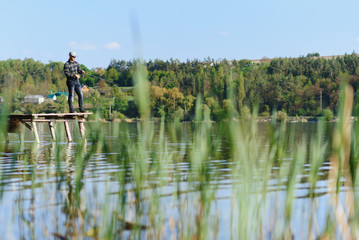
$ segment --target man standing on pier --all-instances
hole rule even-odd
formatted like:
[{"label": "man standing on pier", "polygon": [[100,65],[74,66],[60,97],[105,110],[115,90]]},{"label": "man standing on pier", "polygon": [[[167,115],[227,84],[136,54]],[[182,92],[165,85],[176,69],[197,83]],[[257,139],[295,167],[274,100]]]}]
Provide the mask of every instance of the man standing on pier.
[{"label": "man standing on pier", "polygon": [[68,99],[69,109],[70,113],[74,113],[73,105],[72,103],[74,94],[74,90],[75,91],[78,97],[79,107],[79,111],[83,113],[84,111],[85,113],[83,106],[83,96],[79,79],[80,79],[80,74],[85,74],[85,71],[82,70],[78,62],[74,61],[77,55],[75,52],[71,51],[69,54],[69,58],[67,62],[65,63],[64,68],[64,72],[67,78],[67,85],[69,93]]}]

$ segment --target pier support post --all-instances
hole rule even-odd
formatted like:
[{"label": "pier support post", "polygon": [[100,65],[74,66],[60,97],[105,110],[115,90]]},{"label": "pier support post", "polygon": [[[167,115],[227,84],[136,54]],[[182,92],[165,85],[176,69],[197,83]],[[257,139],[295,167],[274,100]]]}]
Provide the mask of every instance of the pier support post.
[{"label": "pier support post", "polygon": [[71,133],[70,131],[68,122],[64,121],[66,122],[64,122],[66,134],[68,139],[68,142],[72,142],[72,138]]},{"label": "pier support post", "polygon": [[81,136],[83,139],[85,136],[85,129],[84,122],[82,121],[80,121],[78,122]]},{"label": "pier support post", "polygon": [[53,141],[56,141],[56,137],[55,132],[54,125],[52,121],[50,121],[49,124],[50,131]]},{"label": "pier support post", "polygon": [[40,143],[40,139],[39,138],[37,126],[36,122],[32,122],[33,131],[35,136],[35,139],[37,143]]}]

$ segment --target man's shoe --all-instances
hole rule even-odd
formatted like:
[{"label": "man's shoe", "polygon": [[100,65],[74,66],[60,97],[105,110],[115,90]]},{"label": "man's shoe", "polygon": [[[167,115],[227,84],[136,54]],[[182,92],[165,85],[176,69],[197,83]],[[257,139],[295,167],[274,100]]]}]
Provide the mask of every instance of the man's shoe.
[{"label": "man's shoe", "polygon": [[80,113],[84,113],[87,112],[83,109],[80,109],[79,111]]},{"label": "man's shoe", "polygon": [[70,110],[69,112],[71,113],[75,113],[75,111],[71,109]]}]

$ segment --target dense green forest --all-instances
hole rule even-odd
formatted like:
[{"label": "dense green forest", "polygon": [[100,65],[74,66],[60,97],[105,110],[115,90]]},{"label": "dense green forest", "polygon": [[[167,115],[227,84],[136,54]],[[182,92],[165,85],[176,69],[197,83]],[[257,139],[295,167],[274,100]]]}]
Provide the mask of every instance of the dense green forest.
[{"label": "dense green forest", "polygon": [[[257,105],[260,116],[269,116],[273,110],[279,110],[291,116],[321,116],[326,111],[336,114],[340,83],[346,82],[351,83],[356,93],[359,75],[359,56],[354,53],[330,58],[323,58],[316,54],[309,54],[305,57],[293,58],[278,58],[270,60],[263,59],[260,63],[255,63],[249,60],[217,61],[212,59],[179,61],[171,59],[167,61],[159,60],[144,61],[140,60],[125,61],[121,60],[112,60],[106,69],[90,69],[82,65],[87,74],[80,81],[91,89],[84,94],[88,109],[92,111],[99,110],[103,118],[110,118],[139,117],[132,87],[134,83],[133,78],[139,64],[145,65],[147,77],[151,85],[151,105],[152,115],[156,117],[164,114],[169,118],[191,119],[193,113],[196,100],[201,99],[206,109],[211,113],[212,119],[217,120],[225,119],[229,108],[238,114],[238,116],[247,114]],[[40,105],[28,104],[23,104],[24,96],[31,94],[39,94],[45,96],[60,91],[67,91],[62,62],[52,62],[45,64],[32,59],[16,60],[11,59],[0,62],[0,81],[1,95],[12,113],[25,113],[67,111],[67,103],[65,98],[59,98],[55,101],[46,101]]]}]

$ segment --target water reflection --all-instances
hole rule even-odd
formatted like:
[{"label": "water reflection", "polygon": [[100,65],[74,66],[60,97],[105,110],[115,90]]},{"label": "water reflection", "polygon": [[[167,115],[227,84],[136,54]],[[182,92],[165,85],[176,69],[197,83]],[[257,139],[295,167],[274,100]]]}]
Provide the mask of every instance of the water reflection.
[{"label": "water reflection", "polygon": [[[283,172],[286,168],[290,169],[294,157],[282,158],[272,163],[270,169],[266,169],[268,159],[261,159],[248,168],[241,162],[236,162],[233,147],[238,143],[229,137],[232,129],[214,124],[210,129],[210,134],[199,140],[196,146],[194,138],[197,133],[191,124],[169,125],[162,133],[160,124],[153,125],[152,136],[143,136],[136,124],[102,123],[87,128],[92,130],[85,141],[81,141],[81,136],[74,135],[75,143],[67,143],[60,139],[52,143],[50,133],[43,132],[40,146],[31,140],[31,136],[25,135],[22,143],[14,141],[1,145],[0,162],[1,177],[0,230],[9,237],[21,238],[29,236],[33,238],[75,238],[94,237],[114,229],[124,237],[148,236],[183,236],[178,234],[187,230],[195,234],[197,221],[201,223],[200,229],[215,225],[217,238],[227,238],[235,236],[232,231],[236,223],[232,213],[245,214],[240,211],[243,206],[234,206],[233,199],[249,192],[244,198],[248,202],[258,202],[259,208],[264,208],[263,227],[268,233],[265,238],[274,237],[269,233],[276,227],[269,224],[273,219],[279,219],[286,214],[279,202],[285,205],[289,179]],[[311,165],[305,161],[294,195],[294,209],[301,209],[304,213],[313,208],[318,217],[320,231],[324,228],[323,223],[327,213],[327,182],[330,165],[326,161],[319,169],[318,180],[311,196],[309,180]],[[294,143],[299,143],[303,138],[310,139],[316,137],[316,124],[291,124]],[[258,124],[258,134],[254,140],[258,148],[273,154],[267,139],[272,137],[269,124]],[[297,234],[302,230],[295,225],[301,226],[300,221],[310,219],[303,213],[293,213],[293,232]],[[208,138],[209,149],[201,156],[201,142]],[[197,162],[192,159],[196,153],[203,159]],[[244,168],[254,170],[247,177]],[[326,132],[326,138],[330,138],[331,129]],[[247,186],[249,189],[239,189],[238,186]],[[315,208],[310,198],[315,198]],[[242,216],[250,220],[253,216]],[[285,156],[294,154],[283,152]]]}]

